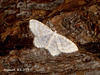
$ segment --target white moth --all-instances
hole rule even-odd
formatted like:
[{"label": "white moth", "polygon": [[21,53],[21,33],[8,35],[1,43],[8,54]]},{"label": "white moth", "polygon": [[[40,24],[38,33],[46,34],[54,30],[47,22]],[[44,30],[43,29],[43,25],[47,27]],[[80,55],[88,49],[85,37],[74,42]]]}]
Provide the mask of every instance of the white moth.
[{"label": "white moth", "polygon": [[78,47],[71,41],[65,37],[57,33],[56,31],[54,32],[48,27],[42,23],[36,20],[30,20],[29,23],[29,27],[34,35],[35,37],[33,42],[36,47],[39,48],[44,48],[48,50],[52,56],[55,56],[60,54],[61,52],[66,53],[71,53],[77,51],[78,51]]}]

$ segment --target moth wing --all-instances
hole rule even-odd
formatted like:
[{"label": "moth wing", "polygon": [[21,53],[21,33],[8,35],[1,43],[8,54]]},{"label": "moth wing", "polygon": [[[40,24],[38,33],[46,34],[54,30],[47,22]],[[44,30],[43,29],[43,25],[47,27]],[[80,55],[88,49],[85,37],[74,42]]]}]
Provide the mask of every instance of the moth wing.
[{"label": "moth wing", "polygon": [[52,36],[52,34],[48,34],[50,35],[46,35],[39,37],[35,37],[33,42],[35,46],[39,48],[43,48],[47,45],[49,41]]},{"label": "moth wing", "polygon": [[47,46],[48,47],[45,47],[50,53],[52,56],[56,56],[60,54],[61,52],[58,50],[56,37],[55,36],[51,38]]},{"label": "moth wing", "polygon": [[57,42],[58,47],[59,51],[63,52],[64,53],[71,53],[77,51],[78,51],[78,47],[70,40],[63,36],[59,34],[56,35],[58,41]]},{"label": "moth wing", "polygon": [[49,27],[38,21],[33,19],[34,20],[30,20],[29,23],[29,27],[34,35],[39,37],[42,36],[50,34],[54,33],[53,32]]}]

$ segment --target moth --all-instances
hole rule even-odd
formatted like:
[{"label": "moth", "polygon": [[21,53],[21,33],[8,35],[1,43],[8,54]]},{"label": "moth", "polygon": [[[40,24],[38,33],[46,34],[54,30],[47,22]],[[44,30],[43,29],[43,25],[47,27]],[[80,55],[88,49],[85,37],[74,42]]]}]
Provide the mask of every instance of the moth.
[{"label": "moth", "polygon": [[29,27],[32,32],[33,33],[35,37],[34,38],[33,44],[38,48],[43,48],[47,49],[52,56],[56,56],[60,54],[61,53],[71,53],[77,51],[78,51],[78,47],[70,40],[62,35],[58,34],[56,31],[52,31],[49,27],[42,23],[36,20],[33,19],[29,21]]}]

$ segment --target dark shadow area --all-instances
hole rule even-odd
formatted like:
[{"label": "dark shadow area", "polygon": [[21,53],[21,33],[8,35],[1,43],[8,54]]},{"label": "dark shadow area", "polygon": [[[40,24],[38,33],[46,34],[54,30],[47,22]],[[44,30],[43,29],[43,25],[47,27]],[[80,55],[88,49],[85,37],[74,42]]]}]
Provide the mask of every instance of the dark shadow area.
[{"label": "dark shadow area", "polygon": [[0,42],[0,56],[3,56],[9,54],[10,49],[11,50],[15,50],[15,49],[19,50],[23,48],[31,48],[33,45],[32,40],[34,39],[30,38],[25,38],[27,37],[23,38],[18,38],[18,36],[7,36],[6,40],[4,42]]}]

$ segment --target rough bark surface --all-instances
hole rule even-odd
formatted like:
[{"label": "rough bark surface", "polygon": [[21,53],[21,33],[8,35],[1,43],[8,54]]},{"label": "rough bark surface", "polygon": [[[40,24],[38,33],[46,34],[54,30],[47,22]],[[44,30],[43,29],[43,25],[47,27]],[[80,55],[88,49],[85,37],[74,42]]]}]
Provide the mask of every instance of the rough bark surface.
[{"label": "rough bark surface", "polygon": [[[4,0],[0,0],[0,75],[50,75],[100,75],[100,0],[50,0]],[[51,56],[47,50],[42,48],[36,48],[33,43],[34,37],[32,33],[29,28],[29,20],[31,19],[36,19],[42,22],[48,26],[53,30],[56,30],[57,32],[73,41],[78,46],[79,50],[80,51],[68,54],[61,53],[59,56]]]}]

